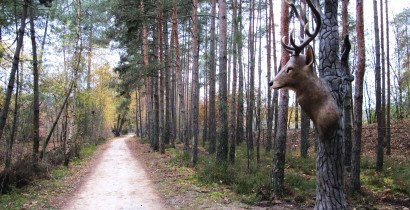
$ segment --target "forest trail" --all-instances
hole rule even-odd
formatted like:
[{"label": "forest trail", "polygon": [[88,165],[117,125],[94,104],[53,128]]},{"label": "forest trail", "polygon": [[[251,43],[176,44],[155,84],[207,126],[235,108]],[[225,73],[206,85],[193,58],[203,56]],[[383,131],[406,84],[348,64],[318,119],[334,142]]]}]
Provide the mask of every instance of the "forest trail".
[{"label": "forest trail", "polygon": [[71,199],[68,201],[63,209],[67,210],[82,209],[96,209],[100,210],[107,209],[164,209],[161,200],[154,190],[154,188],[142,164],[139,160],[135,159],[125,142],[133,137],[130,135],[121,137],[114,139],[108,143],[108,147],[101,156],[89,175],[74,193]]}]

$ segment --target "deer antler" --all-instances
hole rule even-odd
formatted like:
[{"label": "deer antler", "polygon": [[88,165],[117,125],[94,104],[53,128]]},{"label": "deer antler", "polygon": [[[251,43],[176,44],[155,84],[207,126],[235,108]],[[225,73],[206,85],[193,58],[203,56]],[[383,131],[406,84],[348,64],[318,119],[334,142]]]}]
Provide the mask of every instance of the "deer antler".
[{"label": "deer antler", "polygon": [[306,34],[306,38],[302,39],[302,43],[299,45],[296,44],[295,39],[294,28],[292,31],[290,37],[290,45],[289,45],[285,43],[285,39],[286,37],[284,36],[281,41],[282,45],[287,52],[293,55],[299,55],[302,50],[317,36],[320,30],[321,26],[321,17],[319,12],[314,6],[311,2],[310,0],[306,0],[306,1],[308,5],[311,9],[316,26],[313,33],[310,32],[308,28],[308,23],[306,23],[305,19],[305,15],[303,11],[301,11],[302,16],[300,16],[297,10],[295,5],[291,2],[287,0],[285,0],[290,6],[294,12],[295,15],[298,19],[303,26],[304,24],[304,33]]}]

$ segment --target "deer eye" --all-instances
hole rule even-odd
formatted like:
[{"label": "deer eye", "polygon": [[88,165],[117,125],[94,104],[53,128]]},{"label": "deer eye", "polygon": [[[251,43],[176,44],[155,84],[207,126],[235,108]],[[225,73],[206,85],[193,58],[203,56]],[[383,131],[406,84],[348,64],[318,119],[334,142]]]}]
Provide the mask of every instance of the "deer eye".
[{"label": "deer eye", "polygon": [[293,67],[288,67],[286,72],[288,73],[293,70]]}]

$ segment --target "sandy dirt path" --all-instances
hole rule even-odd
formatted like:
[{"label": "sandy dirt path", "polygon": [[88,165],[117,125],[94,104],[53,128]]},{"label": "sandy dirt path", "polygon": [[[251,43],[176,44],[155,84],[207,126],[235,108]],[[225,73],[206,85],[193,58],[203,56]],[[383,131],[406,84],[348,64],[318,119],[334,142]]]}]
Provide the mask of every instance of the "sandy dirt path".
[{"label": "sandy dirt path", "polygon": [[125,142],[133,136],[123,136],[115,139],[108,143],[108,147],[104,152],[93,170],[80,187],[74,193],[72,198],[68,201],[63,209],[68,210],[81,210],[96,209],[100,210],[107,209],[113,210],[122,209],[164,209],[161,200],[155,192],[152,184],[142,164],[136,159],[132,155]]}]

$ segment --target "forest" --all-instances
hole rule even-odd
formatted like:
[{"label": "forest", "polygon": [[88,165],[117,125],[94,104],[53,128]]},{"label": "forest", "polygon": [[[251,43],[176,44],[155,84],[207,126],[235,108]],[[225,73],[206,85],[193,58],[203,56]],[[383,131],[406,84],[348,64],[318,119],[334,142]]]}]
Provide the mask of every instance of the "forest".
[{"label": "forest", "polygon": [[[53,207],[52,198],[68,194],[65,189],[46,196],[43,192],[59,186],[64,177],[76,177],[74,170],[86,170],[88,162],[105,145],[121,136],[134,135],[126,144],[144,164],[167,207],[174,208],[243,208],[232,204],[238,202],[250,208],[255,207],[301,209],[395,209],[410,208],[410,53],[410,3],[388,0],[356,1],[342,0],[212,0],[208,1],[188,0],[7,0],[0,3],[0,167],[0,209],[47,209]],[[186,206],[172,206],[170,199],[188,199]],[[187,189],[175,193],[172,188]]]}]

